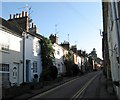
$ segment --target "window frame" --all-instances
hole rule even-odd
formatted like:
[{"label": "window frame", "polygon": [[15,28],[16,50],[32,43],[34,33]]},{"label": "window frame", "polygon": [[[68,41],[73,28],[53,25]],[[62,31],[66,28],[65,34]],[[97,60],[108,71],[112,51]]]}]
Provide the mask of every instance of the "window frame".
[{"label": "window frame", "polygon": [[34,61],[33,64],[33,73],[37,73],[37,68],[38,70],[37,65],[37,61]]}]

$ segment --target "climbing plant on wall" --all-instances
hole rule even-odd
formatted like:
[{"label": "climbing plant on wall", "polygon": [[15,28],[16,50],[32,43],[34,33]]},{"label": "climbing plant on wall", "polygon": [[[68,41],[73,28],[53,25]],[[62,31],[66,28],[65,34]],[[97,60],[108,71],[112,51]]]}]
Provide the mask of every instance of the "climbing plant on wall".
[{"label": "climbing plant on wall", "polygon": [[41,56],[43,69],[49,68],[49,67],[53,65],[54,57],[54,49],[52,48],[52,44],[50,40],[45,37],[44,36],[40,42],[41,46]]},{"label": "climbing plant on wall", "polygon": [[64,61],[66,68],[66,73],[69,77],[70,74],[71,76],[72,74],[71,70],[74,62],[73,61],[73,52],[70,50],[69,50],[67,55],[65,56],[64,57]]}]

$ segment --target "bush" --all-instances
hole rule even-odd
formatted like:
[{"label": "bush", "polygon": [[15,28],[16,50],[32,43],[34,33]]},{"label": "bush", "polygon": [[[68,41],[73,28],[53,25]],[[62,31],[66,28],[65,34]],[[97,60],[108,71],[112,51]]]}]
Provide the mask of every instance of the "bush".
[{"label": "bush", "polygon": [[44,71],[43,69],[42,76],[43,79],[42,80],[46,81],[50,81],[51,79],[49,76],[50,70],[49,69],[45,69]]},{"label": "bush", "polygon": [[43,80],[48,81],[50,81],[56,79],[58,74],[58,71],[56,66],[50,66],[49,68],[43,71]]},{"label": "bush", "polygon": [[58,72],[57,67],[55,66],[50,66],[49,70],[50,68],[50,76],[51,76],[53,80],[57,78]]},{"label": "bush", "polygon": [[74,64],[72,67],[73,75],[78,75],[80,71],[78,65]]}]

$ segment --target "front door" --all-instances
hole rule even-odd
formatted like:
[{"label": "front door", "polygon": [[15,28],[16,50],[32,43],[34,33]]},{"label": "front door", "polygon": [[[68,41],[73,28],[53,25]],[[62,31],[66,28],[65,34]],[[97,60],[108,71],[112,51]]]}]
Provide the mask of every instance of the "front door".
[{"label": "front door", "polygon": [[17,84],[18,82],[18,70],[19,64],[17,63],[13,63],[13,83]]},{"label": "front door", "polygon": [[26,82],[29,82],[30,76],[30,60],[26,60]]}]

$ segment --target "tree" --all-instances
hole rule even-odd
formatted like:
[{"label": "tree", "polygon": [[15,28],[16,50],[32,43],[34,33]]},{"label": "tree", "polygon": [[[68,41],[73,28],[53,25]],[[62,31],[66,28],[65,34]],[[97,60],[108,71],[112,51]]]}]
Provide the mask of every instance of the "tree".
[{"label": "tree", "polygon": [[94,47],[93,49],[89,55],[89,63],[92,69],[93,69],[93,65],[94,67],[93,63],[94,65],[93,61],[96,61],[97,57],[96,49]]},{"label": "tree", "polygon": [[94,47],[92,52],[91,50],[91,54],[90,52],[89,56],[90,54],[95,61],[97,59],[97,55],[96,50]]}]

